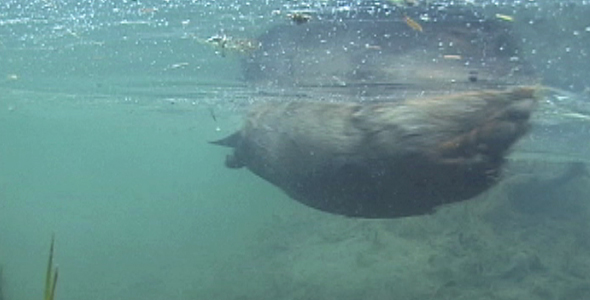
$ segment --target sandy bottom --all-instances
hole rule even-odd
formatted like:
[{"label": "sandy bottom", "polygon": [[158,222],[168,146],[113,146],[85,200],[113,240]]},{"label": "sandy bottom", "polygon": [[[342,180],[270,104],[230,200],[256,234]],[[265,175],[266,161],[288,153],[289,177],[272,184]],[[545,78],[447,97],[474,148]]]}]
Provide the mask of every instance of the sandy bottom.
[{"label": "sandy bottom", "polygon": [[[547,175],[536,172],[536,168],[523,163],[517,166],[519,174],[507,178],[503,183],[486,194],[474,200],[442,208],[432,215],[391,220],[362,220],[331,216],[311,210],[275,216],[259,233],[242,268],[222,269],[214,275],[216,284],[204,292],[217,299],[466,299],[590,299],[590,240],[589,211],[590,179],[582,177],[574,178],[566,183],[553,186],[548,174],[558,174],[564,166],[549,166]],[[250,278],[248,284],[243,283],[244,278]]]}]

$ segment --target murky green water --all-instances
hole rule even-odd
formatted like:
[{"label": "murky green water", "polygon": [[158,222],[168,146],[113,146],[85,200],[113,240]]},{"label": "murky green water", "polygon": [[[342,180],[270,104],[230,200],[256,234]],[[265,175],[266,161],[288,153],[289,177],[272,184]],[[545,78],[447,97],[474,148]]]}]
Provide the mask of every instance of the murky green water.
[{"label": "murky green water", "polygon": [[39,297],[50,235],[55,232],[57,239],[56,260],[60,267],[58,298],[102,297],[109,298],[147,298],[180,297],[183,290],[213,285],[212,277],[221,268],[241,268],[248,248],[252,246],[252,238],[273,213],[280,210],[282,204],[290,204],[282,194],[245,172],[229,172],[222,168],[224,153],[206,143],[223,124],[213,122],[208,111],[192,110],[188,111],[160,110],[123,103],[86,103],[81,99],[43,94],[15,94],[2,99],[1,193],[2,201],[2,251],[7,299]]},{"label": "murky green water", "polygon": [[[528,34],[525,45],[545,83],[567,91],[546,101],[531,133],[513,155],[514,167],[502,184],[476,199],[441,209],[434,215],[392,220],[356,220],[322,213],[295,202],[278,189],[245,170],[231,171],[222,165],[228,151],[206,143],[229,134],[240,126],[243,109],[260,98],[259,90],[243,83],[239,54],[220,55],[201,41],[220,32],[247,38],[288,20],[275,12],[306,4],[290,2],[170,1],[79,2],[10,0],[0,5],[0,232],[1,300],[41,299],[51,234],[56,234],[55,264],[60,265],[56,299],[465,299],[590,299],[590,226],[589,178],[580,177],[541,195],[532,189],[525,199],[541,210],[523,210],[516,192],[524,183],[561,174],[569,162],[586,162],[590,153],[587,81],[590,26],[584,17],[589,5],[581,1],[566,5],[531,1],[519,5],[514,13],[521,31]],[[510,14],[513,8],[507,4],[494,4],[489,7]],[[339,2],[319,2],[311,7],[346,6]],[[548,23],[551,15],[561,18]]]}]

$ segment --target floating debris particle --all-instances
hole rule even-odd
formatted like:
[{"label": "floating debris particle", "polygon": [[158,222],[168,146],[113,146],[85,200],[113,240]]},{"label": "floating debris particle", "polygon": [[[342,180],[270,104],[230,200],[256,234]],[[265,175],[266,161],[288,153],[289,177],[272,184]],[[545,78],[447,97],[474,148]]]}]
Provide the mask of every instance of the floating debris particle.
[{"label": "floating debris particle", "polygon": [[409,7],[416,6],[420,3],[419,2],[418,0],[389,0],[390,3],[397,6],[405,6]]},{"label": "floating debris particle", "polygon": [[209,108],[210,115],[214,121],[215,122],[217,122],[217,118],[215,112],[213,108]]},{"label": "floating debris particle", "polygon": [[411,28],[417,31],[422,32],[423,32],[423,27],[417,22],[411,18],[405,15],[404,16],[404,20],[407,25]]},{"label": "floating debris particle", "polygon": [[156,7],[143,7],[138,10],[139,14],[152,14],[156,13],[159,9]]},{"label": "floating debris particle", "polygon": [[369,43],[365,44],[365,48],[371,50],[382,50],[381,46],[377,45],[367,44]]},{"label": "floating debris particle", "polygon": [[471,82],[477,82],[478,80],[478,72],[474,70],[470,71],[469,72],[468,80]]},{"label": "floating debris particle", "polygon": [[260,43],[258,41],[250,39],[239,39],[230,37],[224,34],[215,35],[205,40],[205,43],[212,45],[218,50],[215,51],[223,57],[225,57],[227,52],[231,52],[243,54],[247,54],[252,52],[260,47]]},{"label": "floating debris particle", "polygon": [[176,69],[183,68],[189,65],[189,63],[187,62],[180,62],[182,63],[178,63],[172,64],[170,65],[165,68],[164,67],[164,71],[172,70]]},{"label": "floating debris particle", "polygon": [[589,120],[590,122],[590,116],[584,114],[573,112],[569,112],[571,113],[563,113],[562,116],[572,118],[585,120]]},{"label": "floating debris particle", "polygon": [[301,12],[295,12],[287,14],[287,17],[296,24],[299,25],[309,22],[312,18],[313,17],[309,14]]},{"label": "floating debris particle", "polygon": [[513,22],[514,21],[514,17],[510,16],[511,15],[499,14],[495,14],[495,17],[498,19],[510,22]]},{"label": "floating debris particle", "polygon": [[225,48],[225,46],[228,40],[228,38],[226,35],[222,34],[220,35],[216,35],[212,36],[205,41],[211,44],[213,44],[221,48]]},{"label": "floating debris particle", "polygon": [[443,55],[443,58],[449,60],[461,60],[462,58],[462,56],[460,55]]}]

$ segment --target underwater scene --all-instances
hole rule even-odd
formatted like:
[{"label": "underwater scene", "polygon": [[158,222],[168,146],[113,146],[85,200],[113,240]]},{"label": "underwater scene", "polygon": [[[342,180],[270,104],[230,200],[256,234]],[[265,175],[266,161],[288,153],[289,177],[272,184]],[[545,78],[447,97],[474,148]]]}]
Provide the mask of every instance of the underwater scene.
[{"label": "underwater scene", "polygon": [[431,300],[557,300],[590,299],[590,1],[516,0],[208,0],[3,0],[0,4],[0,300],[136,299],[299,300]]}]

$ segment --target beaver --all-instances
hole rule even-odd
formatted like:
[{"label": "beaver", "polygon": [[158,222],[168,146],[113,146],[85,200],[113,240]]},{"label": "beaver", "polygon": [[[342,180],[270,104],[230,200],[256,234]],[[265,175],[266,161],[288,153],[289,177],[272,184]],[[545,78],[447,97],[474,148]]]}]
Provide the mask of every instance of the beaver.
[{"label": "beaver", "polygon": [[245,168],[285,191],[292,198],[306,205],[327,212],[351,217],[368,218],[392,218],[428,214],[440,205],[470,199],[485,191],[498,181],[507,152],[529,129],[531,115],[537,102],[538,88],[522,86],[506,90],[487,90],[459,93],[445,96],[410,99],[398,102],[335,102],[303,101],[269,102],[253,107],[241,129],[232,135],[211,143],[234,148],[233,154],[227,156],[226,166],[230,168]]}]

